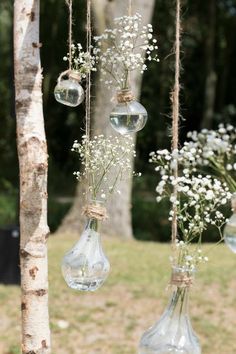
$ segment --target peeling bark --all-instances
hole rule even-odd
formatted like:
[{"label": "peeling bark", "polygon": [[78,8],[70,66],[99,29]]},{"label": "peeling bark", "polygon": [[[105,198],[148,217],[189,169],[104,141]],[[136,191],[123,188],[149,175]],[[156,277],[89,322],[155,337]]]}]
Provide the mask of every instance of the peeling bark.
[{"label": "peeling bark", "polygon": [[42,73],[39,49],[41,45],[39,41],[39,0],[15,0],[14,5],[14,56],[16,112],[17,126],[17,143],[20,172],[20,234],[21,284],[22,296],[21,300],[22,322],[22,354],[50,354],[50,337],[48,307],[48,286],[47,241],[49,230],[47,224],[47,151],[42,104]]}]

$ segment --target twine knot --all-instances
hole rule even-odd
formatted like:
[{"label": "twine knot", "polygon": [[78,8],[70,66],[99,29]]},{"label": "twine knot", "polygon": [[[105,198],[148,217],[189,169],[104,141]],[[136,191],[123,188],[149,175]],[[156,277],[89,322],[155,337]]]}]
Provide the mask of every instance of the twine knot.
[{"label": "twine knot", "polygon": [[84,208],[83,206],[82,215],[88,216],[86,217],[92,218],[98,220],[104,220],[108,218],[107,212],[106,208],[100,205],[96,204],[89,204],[91,205],[86,205]]},{"label": "twine knot", "polygon": [[117,92],[117,97],[116,95],[118,103],[125,103],[130,102],[134,100],[135,100],[135,96],[133,95],[132,91],[128,89],[125,89]]},{"label": "twine knot", "polygon": [[193,277],[184,273],[172,273],[170,284],[171,285],[181,288],[190,287],[193,283]]}]

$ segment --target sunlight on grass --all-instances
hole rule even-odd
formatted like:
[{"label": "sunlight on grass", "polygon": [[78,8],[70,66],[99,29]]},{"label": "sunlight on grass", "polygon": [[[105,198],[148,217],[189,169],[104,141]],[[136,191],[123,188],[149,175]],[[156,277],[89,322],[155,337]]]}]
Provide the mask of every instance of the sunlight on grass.
[{"label": "sunlight on grass", "polygon": [[[170,249],[168,245],[163,244],[132,241],[127,242],[107,239],[103,240],[104,247],[112,265],[112,271],[105,285],[97,293],[84,294],[70,290],[65,284],[60,272],[60,262],[63,255],[77,240],[74,236],[59,235],[50,237],[49,246],[50,313],[52,334],[53,354],[126,354],[137,353],[137,345],[142,332],[155,322],[159,317],[167,303],[169,295],[167,288],[170,271],[168,259]],[[209,264],[202,267],[198,274],[192,292],[190,308],[193,326],[201,340],[204,354],[236,354],[235,336],[236,332],[236,312],[235,308],[236,296],[236,257],[222,244],[211,253]],[[20,291],[18,287],[0,285],[0,303],[2,319],[0,325],[0,353],[7,354],[20,354],[19,346],[20,330]],[[66,324],[63,329],[62,323]],[[204,248],[210,247],[206,244]]]}]

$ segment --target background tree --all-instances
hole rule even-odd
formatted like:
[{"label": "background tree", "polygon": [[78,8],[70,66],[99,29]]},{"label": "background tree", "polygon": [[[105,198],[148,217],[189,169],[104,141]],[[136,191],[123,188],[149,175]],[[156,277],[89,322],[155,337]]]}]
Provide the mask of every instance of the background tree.
[{"label": "background tree", "polygon": [[21,279],[22,296],[21,300],[22,320],[22,354],[50,354],[50,337],[48,307],[48,288],[47,239],[49,231],[47,224],[47,148],[44,127],[41,86],[42,82],[42,73],[39,50],[41,44],[39,40],[39,0],[15,0],[14,5],[14,60],[15,82],[15,102],[17,126],[17,145],[20,170],[20,232],[21,236],[20,247]]}]

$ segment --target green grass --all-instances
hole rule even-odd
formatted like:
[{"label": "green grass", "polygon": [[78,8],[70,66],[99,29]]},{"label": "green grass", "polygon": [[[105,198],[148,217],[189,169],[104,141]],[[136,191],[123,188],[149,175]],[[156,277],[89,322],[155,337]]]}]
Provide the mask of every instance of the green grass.
[{"label": "green grass", "polygon": [[[132,354],[137,353],[137,345],[142,332],[155,322],[159,318],[165,307],[171,290],[166,290],[168,283],[170,270],[168,259],[170,250],[168,245],[133,241],[128,242],[104,239],[104,247],[112,265],[112,271],[105,285],[95,293],[85,294],[70,290],[65,284],[60,271],[60,261],[65,251],[69,249],[76,240],[74,236],[66,235],[52,236],[49,242],[50,313],[52,336],[53,354]],[[219,245],[210,255],[210,262],[198,272],[190,301],[190,310],[193,326],[201,341],[204,354],[236,354],[236,348],[236,255],[232,254],[224,245]],[[1,310],[0,333],[0,354],[20,354],[20,313],[19,309],[20,301],[20,291],[18,287],[11,286],[5,287],[0,285],[0,306]],[[59,325],[61,320],[66,321],[68,327],[64,329]]]}]

